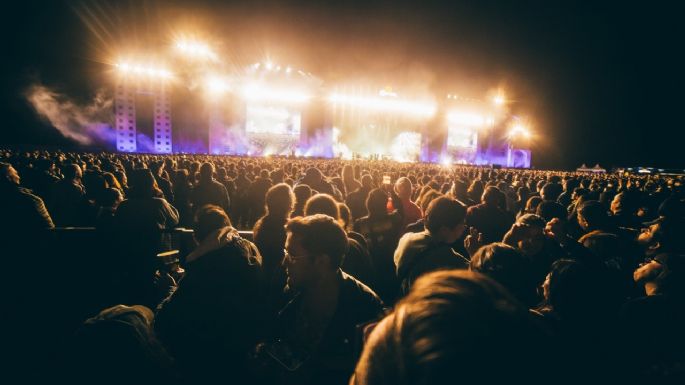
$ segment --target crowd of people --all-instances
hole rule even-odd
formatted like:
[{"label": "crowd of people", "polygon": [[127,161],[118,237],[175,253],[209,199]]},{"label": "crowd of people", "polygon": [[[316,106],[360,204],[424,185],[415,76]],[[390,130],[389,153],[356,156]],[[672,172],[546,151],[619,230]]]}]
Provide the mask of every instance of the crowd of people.
[{"label": "crowd of people", "polygon": [[[0,150],[0,223],[7,269],[4,292],[10,294],[4,329],[14,355],[39,371],[33,349],[45,341],[38,336],[43,324],[59,316],[74,298],[62,295],[58,305],[43,304],[40,299],[71,281],[46,267],[71,255],[53,255],[52,242],[66,239],[68,252],[89,254],[87,266],[78,275],[88,283],[69,293],[89,292],[98,297],[97,310],[71,327],[44,359],[70,382],[117,382],[133,380],[138,383],[391,384],[427,384],[483,381],[685,383],[685,193],[682,176],[599,174],[356,160],[94,153]],[[192,245],[186,254],[174,250],[170,238],[178,228],[192,230]]]}]

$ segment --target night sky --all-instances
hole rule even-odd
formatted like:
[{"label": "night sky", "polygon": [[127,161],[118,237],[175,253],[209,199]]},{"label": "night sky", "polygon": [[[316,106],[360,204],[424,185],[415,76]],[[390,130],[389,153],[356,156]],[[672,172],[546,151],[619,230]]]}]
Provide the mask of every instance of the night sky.
[{"label": "night sky", "polygon": [[629,3],[557,2],[426,2],[370,1],[320,2],[256,1],[249,2],[171,1],[135,1],[25,1],[3,5],[3,78],[2,99],[3,129],[0,145],[21,144],[68,146],[69,140],[36,116],[23,96],[27,87],[38,82],[65,94],[78,103],[87,103],[99,88],[107,86],[105,75],[119,53],[144,48],[151,51],[171,43],[174,33],[192,30],[206,39],[226,58],[227,70],[268,58],[312,72],[328,82],[356,78],[408,88],[424,87],[437,95],[452,93],[485,100],[487,91],[502,86],[511,100],[512,112],[531,117],[538,137],[533,147],[533,164],[538,168],[574,168],[580,165],[684,167],[681,112],[684,108],[683,12],[674,6],[645,2],[640,6]]}]

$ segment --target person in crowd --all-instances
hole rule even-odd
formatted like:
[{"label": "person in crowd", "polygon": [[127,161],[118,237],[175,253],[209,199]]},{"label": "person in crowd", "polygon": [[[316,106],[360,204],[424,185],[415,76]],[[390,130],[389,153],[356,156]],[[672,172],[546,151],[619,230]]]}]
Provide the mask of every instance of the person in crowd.
[{"label": "person in crowd", "polygon": [[175,198],[174,207],[176,207],[179,213],[179,225],[183,227],[191,227],[193,219],[192,200],[193,187],[189,179],[189,174],[187,169],[177,169],[175,175],[175,182],[173,186],[173,193]]},{"label": "person in crowd", "polygon": [[119,255],[118,264],[112,269],[119,271],[125,283],[125,290],[124,302],[137,303],[154,307],[154,303],[147,302],[154,301],[152,280],[157,266],[156,254],[163,251],[163,232],[176,226],[179,220],[178,211],[162,197],[162,193],[157,186],[155,179],[149,169],[138,169],[132,170],[129,181],[130,188],[125,200],[120,203],[114,215],[113,225],[114,230],[110,237],[114,246],[112,251]]},{"label": "person in crowd", "polygon": [[236,200],[232,206],[234,215],[234,221],[238,227],[242,225],[249,227],[249,219],[250,209],[248,196],[249,188],[252,182],[252,181],[247,175],[247,169],[243,166],[238,167],[238,174],[234,181],[236,185],[236,194],[235,196]]},{"label": "person in crowd", "polygon": [[267,340],[257,348],[257,355],[260,359],[259,373],[268,378],[264,382],[308,384],[347,384],[357,358],[355,351],[361,337],[361,331],[358,326],[382,316],[383,303],[371,289],[340,269],[341,262],[348,246],[347,235],[338,220],[323,214],[309,216],[295,218],[288,221],[284,264],[288,276],[287,283],[297,294],[281,311]]},{"label": "person in crowd", "polygon": [[411,199],[413,188],[411,181],[407,177],[402,177],[397,180],[394,187],[396,193],[402,205],[402,212],[403,216],[402,229],[404,230],[409,225],[416,222],[422,218],[423,214],[421,210]]},{"label": "person in crowd", "polygon": [[563,188],[561,184],[555,182],[545,183],[540,191],[540,196],[543,201],[549,201],[556,202],[561,194],[563,193]]},{"label": "person in crowd", "polygon": [[130,306],[118,305],[106,309],[85,321],[70,340],[68,350],[62,360],[64,364],[61,371],[55,377],[69,384],[91,384],[97,377],[98,383],[109,384],[120,384],[130,381],[132,375],[140,383],[149,384],[172,385],[181,383],[173,359],[156,336],[153,329],[154,317],[153,311],[146,307],[138,305]]},{"label": "person in crowd", "polygon": [[[685,344],[685,331],[682,326],[685,321],[685,254],[663,252],[656,255],[637,268],[634,273],[634,281],[641,286],[644,294],[627,302],[623,307],[620,314],[621,325],[624,339],[631,342],[627,343],[630,353],[626,358],[627,367],[631,368],[630,373],[644,383],[680,383],[685,380],[685,373],[682,369],[685,358],[685,353],[682,348]],[[644,332],[645,327],[652,327],[649,333]]]},{"label": "person in crowd", "polygon": [[383,300],[391,305],[398,295],[398,285],[393,260],[393,255],[399,238],[402,233],[402,227],[403,219],[397,211],[387,213],[388,195],[384,189],[374,189],[369,193],[366,203],[368,215],[356,220],[354,224],[354,231],[363,235],[369,248],[375,273],[375,288]]},{"label": "person in crowd", "polygon": [[200,168],[198,184],[194,187],[191,196],[191,202],[195,211],[209,204],[219,206],[227,213],[230,209],[230,203],[228,193],[225,187],[219,182],[214,179],[214,175],[215,169],[213,164],[205,161]]},{"label": "person in crowd", "polygon": [[369,194],[373,188],[373,180],[371,175],[365,174],[361,180],[361,187],[360,187],[347,194],[346,203],[350,209],[353,221],[357,220],[367,215],[368,213],[366,206],[366,201]]},{"label": "person in crowd", "polygon": [[259,339],[264,320],[262,305],[263,300],[262,259],[255,245],[239,236],[238,232],[231,226],[231,221],[221,207],[207,204],[196,212],[194,229],[198,247],[185,258],[185,274],[177,286],[170,276],[166,276],[172,287],[171,294],[158,306],[155,329],[160,339],[177,360],[179,368],[187,381],[200,383],[215,382],[249,383],[246,379],[246,361],[248,354]]},{"label": "person in crowd", "polygon": [[56,225],[65,227],[68,226],[86,226],[91,224],[93,211],[91,206],[86,198],[85,190],[81,182],[82,176],[82,171],[80,166],[76,164],[68,164],[62,167],[62,173],[65,178],[53,185],[48,205],[55,221]]},{"label": "person in crowd", "polygon": [[523,305],[511,296],[505,288],[486,276],[465,270],[450,270],[426,274],[417,280],[406,298],[398,303],[393,312],[376,325],[368,338],[350,384],[361,385],[424,384],[480,383],[524,382],[531,383],[546,381],[553,372],[550,358],[540,352],[549,350],[549,338]]},{"label": "person in crowd", "polygon": [[4,219],[1,226],[3,232],[7,231],[11,233],[23,233],[50,229],[55,227],[52,219],[42,199],[34,194],[28,189],[21,187],[21,179],[19,174],[13,166],[8,163],[0,162],[0,191],[2,198],[0,201],[0,210],[3,214]]},{"label": "person in crowd", "polygon": [[261,170],[259,177],[255,178],[248,190],[248,195],[247,197],[250,210],[250,223],[254,222],[264,215],[265,207],[265,197],[268,190],[272,187],[273,183],[269,176],[269,172],[266,170]]},{"label": "person in crowd", "polygon": [[34,163],[34,167],[28,178],[24,178],[26,187],[34,191],[34,194],[42,198],[46,198],[50,196],[52,186],[61,180],[57,175],[57,171],[54,160],[49,158],[40,158]]},{"label": "person in crowd", "polygon": [[321,171],[317,168],[311,168],[307,169],[305,175],[298,184],[304,184],[308,185],[311,189],[323,194],[327,194],[333,197],[337,200],[342,200],[342,196],[339,190],[336,188],[324,178],[324,176]]},{"label": "person in crowd", "polygon": [[472,182],[469,187],[467,191],[468,201],[464,203],[470,206],[475,205],[482,201],[482,196],[484,192],[484,186],[482,180],[477,179]]},{"label": "person in crowd", "polygon": [[343,167],[341,174],[342,180],[345,186],[345,190],[348,194],[362,187],[362,185],[355,177],[354,168],[348,164]]},{"label": "person in crowd", "polygon": [[285,228],[294,204],[295,198],[291,187],[283,182],[269,188],[266,197],[266,214],[258,220],[253,229],[253,239],[262,256],[264,275],[269,303],[274,304],[279,303],[285,286],[286,276],[281,264],[284,256],[284,249],[286,237]]},{"label": "person in crowd", "polygon": [[507,289],[517,300],[531,308],[537,306],[539,302],[536,292],[536,286],[535,282],[530,275],[530,265],[531,261],[523,256],[518,250],[511,246],[500,242],[501,243],[493,243],[482,246],[477,251],[471,258],[469,266],[470,270],[483,274],[493,279]]},{"label": "person in crowd", "polygon": [[163,193],[164,198],[169,202],[173,204],[175,202],[173,190],[173,185],[169,179],[169,175],[165,169],[165,163],[160,161],[151,164],[150,170],[153,174],[160,189]]},{"label": "person in crowd", "polygon": [[578,187],[580,183],[578,179],[570,177],[563,180],[563,191],[557,199],[557,202],[561,204],[563,207],[567,207],[571,204],[572,200],[573,191]]},{"label": "person in crowd", "polygon": [[611,202],[610,208],[611,216],[615,226],[633,229],[640,229],[640,221],[637,215],[640,204],[640,199],[637,192],[628,190],[616,194]]},{"label": "person in crowd", "polygon": [[500,205],[501,191],[496,187],[490,186],[485,189],[481,198],[481,203],[477,205],[469,207],[466,216],[466,222],[467,226],[472,227],[482,234],[484,243],[490,243],[500,241],[513,222],[513,218]]},{"label": "person in crowd", "polygon": [[394,253],[394,260],[397,276],[401,283],[402,292],[406,294],[415,280],[422,275],[435,270],[456,269],[468,269],[469,260],[452,249],[452,245],[463,236],[466,227],[465,223],[466,209],[464,204],[451,198],[444,196],[432,201],[427,210],[426,214],[425,231],[418,233],[408,233],[402,236]]},{"label": "person in crowd", "polygon": [[542,201],[537,207],[534,213],[543,218],[547,222],[551,221],[552,219],[556,218],[563,222],[567,222],[567,213],[565,207],[560,204],[556,202],[550,201]]},{"label": "person in crowd", "polygon": [[[582,261],[566,259],[560,259],[554,262],[542,286],[544,301],[538,309],[557,337],[554,341],[559,345],[560,360],[581,369],[586,373],[592,373],[594,378],[603,380],[622,379],[622,372],[618,370],[621,364],[620,348],[618,342],[618,331],[615,326],[618,321],[618,311],[622,300],[611,286],[613,282],[606,266],[598,261],[586,260]],[[593,349],[586,349],[591,345]]]},{"label": "person in crowd", "polygon": [[523,215],[528,214],[535,214],[537,211],[537,207],[542,203],[542,199],[538,196],[533,196],[529,197],[525,204],[523,209],[518,213],[517,218]]},{"label": "person in crowd", "polygon": [[[342,261],[341,266],[343,271],[364,283],[372,287],[375,285],[374,274],[374,266],[365,243],[361,243],[353,238],[348,237],[348,248]],[[324,194],[316,194],[307,201],[304,211],[304,216],[309,216],[317,214],[325,214],[337,220],[342,224],[338,204],[330,195]]]},{"label": "person in crowd", "polygon": [[293,212],[291,213],[291,217],[304,216],[304,209],[305,205],[308,200],[313,194],[312,189],[308,185],[304,184],[299,184],[294,187],[293,191],[295,195],[295,202]]},{"label": "person in crowd", "polygon": [[526,214],[517,219],[517,220],[503,238],[502,242],[511,246],[519,250],[524,256],[530,260],[530,266],[531,274],[536,283],[539,284],[543,281],[553,262],[560,257],[564,256],[564,252],[556,241],[546,236],[545,231],[547,224],[543,218],[534,214]]}]

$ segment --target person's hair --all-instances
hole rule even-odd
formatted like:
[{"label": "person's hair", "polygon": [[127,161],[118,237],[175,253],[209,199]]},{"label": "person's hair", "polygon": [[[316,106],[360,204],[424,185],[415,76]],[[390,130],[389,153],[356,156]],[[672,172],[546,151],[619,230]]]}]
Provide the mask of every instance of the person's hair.
[{"label": "person's hair", "polygon": [[364,188],[372,188],[373,184],[373,180],[372,176],[368,174],[364,174],[361,179],[361,183]]},{"label": "person's hair", "polygon": [[481,198],[482,195],[484,190],[483,182],[480,180],[474,180],[469,187],[467,191],[468,196],[471,200],[476,201]]},{"label": "person's hair", "polygon": [[481,201],[489,206],[498,206],[501,199],[501,191],[498,187],[492,186],[488,186],[482,194]]},{"label": "person's hair", "polygon": [[334,218],[337,220],[340,218],[339,208],[334,198],[327,194],[319,193],[309,198],[306,203],[304,207],[304,215],[324,214]]},{"label": "person's hair", "polygon": [[505,287],[515,296],[522,301],[526,301],[534,291],[530,284],[530,265],[529,260],[525,257],[515,248],[509,245],[497,242],[482,246],[471,258],[470,263],[470,269],[485,275],[493,279]]},{"label": "person's hair", "polygon": [[114,174],[110,172],[104,172],[102,175],[110,188],[115,188],[121,191],[123,191],[122,187],[120,183]]},{"label": "person's hair", "polygon": [[425,213],[427,209],[431,202],[437,198],[443,196],[439,192],[427,186],[425,186],[429,188],[428,189],[424,195],[423,193],[423,195],[418,202],[418,206],[422,209],[420,210]]},{"label": "person's hair", "polygon": [[80,167],[76,164],[71,163],[62,167],[61,170],[65,180],[69,180],[74,179],[80,170]]},{"label": "person's hair", "polygon": [[600,229],[604,227],[608,224],[609,216],[607,211],[604,205],[597,201],[593,200],[590,200],[583,203],[580,208],[578,212],[581,216],[587,222],[590,229]]},{"label": "person's hair", "polygon": [[343,259],[348,247],[348,239],[345,231],[336,218],[323,214],[316,214],[303,217],[298,217],[290,219],[286,226],[286,231],[297,237],[303,248],[310,253],[314,255],[327,255],[331,260],[333,267],[338,268],[342,263]]},{"label": "person's hair", "polygon": [[135,169],[131,171],[128,179],[129,189],[127,196],[133,198],[151,198],[157,196],[162,196],[161,192],[153,175],[149,169]]},{"label": "person's hair", "polygon": [[106,372],[108,377],[106,383],[122,383],[131,380],[131,376],[134,372],[135,382],[148,384],[165,383],[173,383],[176,376],[172,358],[154,333],[153,324],[154,312],[141,305],[128,306],[118,305],[103,310],[95,316],[89,319],[75,332],[70,340],[65,354],[70,357],[64,361],[70,373],[70,383],[89,383]]},{"label": "person's hair", "polygon": [[565,222],[567,219],[568,213],[564,206],[559,203],[551,201],[542,201],[537,207],[536,214],[540,216],[546,220],[544,221],[550,221],[554,218],[558,218],[560,220]]},{"label": "person's hair", "polygon": [[343,168],[341,173],[342,179],[343,181],[347,182],[352,181],[355,179],[354,175],[354,171],[353,167],[349,164],[346,164]]},{"label": "person's hair", "polygon": [[199,208],[195,214],[195,227],[194,225],[195,236],[198,241],[202,240],[213,231],[224,227],[231,226],[231,222],[228,216],[221,207],[214,205],[206,205]]},{"label": "person's hair", "polygon": [[441,196],[433,200],[428,206],[426,213],[426,217],[425,226],[428,231],[432,233],[438,233],[443,227],[445,228],[452,229],[459,225],[464,223],[466,212],[466,206],[462,203],[454,199],[445,196]]},{"label": "person's hair", "polygon": [[404,189],[408,194],[409,195],[406,196],[411,197],[412,189],[412,184],[410,180],[406,177],[401,177],[395,182],[396,190],[398,194]]},{"label": "person's hair", "polygon": [[374,218],[378,218],[387,215],[387,209],[388,195],[382,188],[377,188],[370,191],[368,196],[366,200],[366,206],[368,213],[369,217]]},{"label": "person's hair", "polygon": [[200,174],[200,180],[205,181],[211,180],[213,176],[214,170],[214,166],[212,163],[206,162],[201,165],[199,172]]},{"label": "person's hair", "polygon": [[462,201],[466,200],[467,196],[467,188],[468,188],[467,184],[463,181],[459,179],[458,179],[453,182],[453,184],[451,188],[451,193],[454,198]]},{"label": "person's hair", "polygon": [[0,184],[5,184],[5,183],[9,184],[9,178],[8,180],[9,174],[9,169],[13,167],[11,164],[4,162],[0,162]]},{"label": "person's hair", "polygon": [[626,190],[616,194],[614,198],[618,198],[619,206],[619,211],[633,215],[635,215],[640,205],[640,197],[638,192],[633,190]]},{"label": "person's hair", "polygon": [[123,200],[123,196],[120,189],[109,187],[102,192],[100,200],[100,204],[105,207],[113,207],[119,204]]},{"label": "person's hair", "polygon": [[185,185],[190,184],[189,175],[189,173],[187,169],[179,169],[175,171],[175,186],[181,185]]},{"label": "person's hair", "polygon": [[546,224],[545,219],[538,215],[534,214],[525,214],[516,219],[516,223],[529,226],[533,226],[545,228]]},{"label": "person's hair", "polygon": [[542,202],[542,198],[538,196],[533,196],[529,198],[528,198],[527,202],[526,202],[524,210],[529,213],[531,213],[536,212],[537,208],[541,203]]},{"label": "person's hair", "polygon": [[382,320],[371,333],[354,373],[354,383],[358,385],[433,384],[452,384],[457,379],[466,383],[493,383],[497,380],[524,381],[538,364],[530,361],[529,353],[541,348],[542,334],[531,319],[527,309],[516,300],[500,285],[484,275],[468,271],[451,270],[429,273],[419,278],[413,286],[408,296],[401,300],[393,312]]},{"label": "person's hair", "polygon": [[280,183],[273,186],[266,192],[265,203],[268,215],[277,215],[285,217],[292,211],[295,198],[294,194],[290,186],[285,183]]},{"label": "person's hair", "polygon": [[293,188],[293,192],[295,195],[295,202],[304,205],[308,199],[312,196],[312,190],[309,185],[303,184],[298,184]]},{"label": "person's hair", "polygon": [[553,262],[549,275],[549,297],[546,301],[548,306],[551,306],[555,313],[564,318],[582,319],[588,317],[599,316],[609,307],[605,300],[610,292],[605,286],[608,282],[602,263],[583,262],[567,259],[561,259]]},{"label": "person's hair", "polygon": [[589,193],[588,189],[581,187],[577,187],[573,189],[573,192],[578,198],[582,197],[583,198],[587,197]]},{"label": "person's hair", "polygon": [[598,232],[591,232],[580,237],[578,241],[580,243],[586,248],[591,251],[594,256],[598,257],[601,261],[605,262],[613,260],[617,260],[621,258],[620,254],[623,250],[619,237],[614,234]]},{"label": "person's hair", "polygon": [[563,186],[560,184],[555,182],[551,182],[544,185],[540,191],[540,196],[546,201],[556,201],[563,192]]},{"label": "person's hair", "polygon": [[97,195],[101,192],[108,187],[107,181],[100,173],[92,171],[86,171],[83,176],[83,183],[86,193],[90,197],[95,197],[92,195]]},{"label": "person's hair", "polygon": [[338,201],[338,206],[340,215],[340,219],[346,231],[347,230],[348,230],[351,224],[351,212],[349,208],[345,203],[339,202]]},{"label": "person's hair", "polygon": [[678,252],[685,252],[685,219],[681,218],[662,217],[658,219],[659,225],[653,235],[654,237],[654,241],[658,241],[660,244],[659,251]]}]

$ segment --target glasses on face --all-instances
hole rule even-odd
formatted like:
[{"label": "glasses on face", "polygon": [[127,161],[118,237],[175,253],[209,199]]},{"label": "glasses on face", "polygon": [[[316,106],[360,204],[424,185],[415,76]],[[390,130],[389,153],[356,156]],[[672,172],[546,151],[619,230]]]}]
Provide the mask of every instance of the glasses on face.
[{"label": "glasses on face", "polygon": [[291,254],[285,249],[283,250],[284,254],[284,260],[291,263],[296,263],[301,260],[308,258],[304,256],[295,256]]}]

